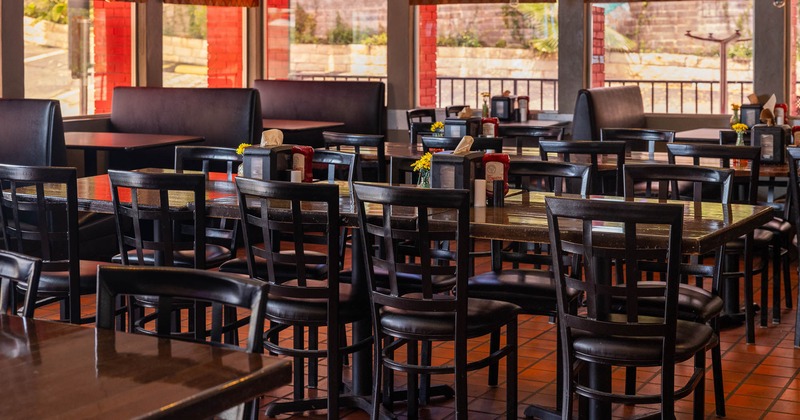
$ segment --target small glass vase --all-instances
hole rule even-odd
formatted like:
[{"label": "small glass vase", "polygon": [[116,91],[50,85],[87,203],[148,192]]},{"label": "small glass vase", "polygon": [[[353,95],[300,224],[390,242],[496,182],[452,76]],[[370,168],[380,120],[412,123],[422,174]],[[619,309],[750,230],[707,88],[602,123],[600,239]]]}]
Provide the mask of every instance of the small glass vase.
[{"label": "small glass vase", "polygon": [[740,116],[739,112],[741,112],[737,109],[732,111],[732,115],[730,119],[730,124],[732,127],[732,125],[740,123]]},{"label": "small glass vase", "polygon": [[430,170],[428,169],[421,169],[419,172],[419,176],[417,184],[418,189],[419,188],[429,188],[431,187],[430,178]]},{"label": "small glass vase", "polygon": [[744,132],[737,132],[736,141],[736,146],[744,146]]},{"label": "small glass vase", "polygon": [[444,130],[442,129],[437,129],[433,131],[433,136],[438,137],[443,137],[444,135]]}]

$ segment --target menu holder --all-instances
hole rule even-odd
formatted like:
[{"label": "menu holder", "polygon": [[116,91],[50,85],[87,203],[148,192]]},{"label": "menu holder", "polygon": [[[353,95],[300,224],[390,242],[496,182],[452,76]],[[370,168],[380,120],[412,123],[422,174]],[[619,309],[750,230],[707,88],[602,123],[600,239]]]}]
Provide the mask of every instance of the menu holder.
[{"label": "menu holder", "polygon": [[292,149],[293,145],[285,145],[270,146],[264,147],[254,146],[245,148],[243,157],[244,177],[266,180],[281,180],[288,181],[288,170],[292,170]]},{"label": "menu holder", "polygon": [[756,125],[751,128],[751,145],[761,147],[761,163],[784,163],[784,150],[789,141],[791,134],[791,129],[787,126],[776,126]]},{"label": "menu holder", "polygon": [[484,151],[472,151],[465,154],[459,155],[455,155],[450,152],[440,152],[432,155],[431,164],[431,184],[432,188],[442,188],[465,189],[470,190],[470,204],[474,204],[474,192],[472,188],[475,178],[483,178],[483,166],[482,162]]}]

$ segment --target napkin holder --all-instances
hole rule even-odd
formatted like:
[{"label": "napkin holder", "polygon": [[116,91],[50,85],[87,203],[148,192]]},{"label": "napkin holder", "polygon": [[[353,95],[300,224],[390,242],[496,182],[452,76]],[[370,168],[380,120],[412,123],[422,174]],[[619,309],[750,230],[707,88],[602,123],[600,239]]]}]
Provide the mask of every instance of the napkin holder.
[{"label": "napkin holder", "polygon": [[293,145],[284,145],[261,147],[256,146],[245,148],[243,157],[244,177],[266,180],[279,180],[288,181],[288,170],[292,170],[292,149]]},{"label": "napkin holder", "polygon": [[448,118],[445,120],[444,135],[446,137],[456,137],[461,138],[467,135],[475,137],[479,136],[481,132],[481,117],[471,117],[466,119],[452,118]]},{"label": "napkin holder", "polygon": [[740,110],[740,121],[749,127],[753,127],[755,125],[760,123],[760,117],[763,106],[759,104],[749,104],[747,105],[741,105]]},{"label": "napkin holder", "polygon": [[778,126],[756,125],[751,128],[751,142],[752,146],[761,146],[761,163],[784,163],[784,152],[786,145],[790,142],[791,130],[789,126]]},{"label": "napkin holder", "polygon": [[472,151],[465,154],[456,155],[449,151],[434,153],[431,160],[431,188],[463,189],[470,190],[470,204],[474,203],[474,192],[472,188],[475,179],[483,178],[483,161],[484,151]]},{"label": "napkin holder", "polygon": [[504,122],[508,122],[513,120],[514,114],[513,103],[514,105],[514,98],[509,96],[493,96],[491,99],[491,116],[495,117]]}]

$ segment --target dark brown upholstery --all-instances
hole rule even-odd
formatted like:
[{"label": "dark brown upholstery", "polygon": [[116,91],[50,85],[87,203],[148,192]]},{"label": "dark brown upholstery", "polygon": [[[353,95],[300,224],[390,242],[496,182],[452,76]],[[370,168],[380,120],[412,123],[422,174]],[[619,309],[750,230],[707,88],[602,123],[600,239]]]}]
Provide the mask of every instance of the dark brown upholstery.
[{"label": "dark brown upholstery", "polygon": [[59,102],[54,100],[26,99],[0,99],[0,151],[0,163],[35,166],[66,166],[66,152],[63,123]]},{"label": "dark brown upholstery", "polygon": [[[385,86],[383,82],[308,81],[282,80],[255,80],[253,86],[260,94],[262,118],[270,119],[308,120],[342,122],[343,126],[334,128],[337,132],[367,134],[386,135],[387,125],[387,112],[385,102]],[[306,131],[297,134],[285,132],[287,142],[322,147],[323,143],[320,131]]]},{"label": "dark brown upholstery", "polygon": [[[173,88],[115,87],[109,128],[115,132],[182,135],[191,135],[204,137],[203,146],[236,148],[240,143],[259,144],[262,131],[262,124],[258,92],[254,89],[234,88],[217,89],[203,88]],[[173,168],[173,153],[160,149],[111,154],[109,167],[113,169],[133,169],[145,167]]]},{"label": "dark brown upholstery", "polygon": [[647,128],[641,92],[637,85],[581,89],[578,93],[574,111],[572,127],[572,140],[599,140],[601,128]]},{"label": "dark brown upholstery", "polygon": [[[27,317],[33,317],[42,263],[41,259],[36,258],[21,254],[0,250],[0,314],[10,313]],[[21,310],[17,312],[17,304],[15,300],[15,290],[18,284],[24,285],[26,292],[22,304]]]}]

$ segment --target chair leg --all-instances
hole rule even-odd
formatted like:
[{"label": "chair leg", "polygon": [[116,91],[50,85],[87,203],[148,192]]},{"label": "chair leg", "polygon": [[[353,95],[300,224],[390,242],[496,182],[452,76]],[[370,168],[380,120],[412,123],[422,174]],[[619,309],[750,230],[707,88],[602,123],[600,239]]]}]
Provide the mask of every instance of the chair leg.
[{"label": "chair leg", "polygon": [[[696,420],[701,420],[705,418],[704,414],[705,410],[705,375],[703,373],[699,382],[694,390],[693,411],[693,418]],[[705,372],[705,351],[700,351],[695,355],[694,364],[695,370],[699,370],[701,372]],[[673,405],[674,407],[674,400]]]},{"label": "chair leg", "polygon": [[783,270],[783,279],[784,291],[785,307],[790,310],[793,307],[792,302],[792,289],[790,271],[791,260],[789,248],[788,246],[782,250]]},{"label": "chair leg", "polygon": [[[293,357],[293,400],[300,400],[304,398],[304,358],[300,357]],[[293,345],[295,349],[300,349],[304,348],[304,328],[301,326],[295,326],[293,329]]]},{"label": "chair leg", "polygon": [[[408,415],[409,419],[414,419],[418,418],[418,411],[419,407],[418,402],[418,375],[414,372],[407,372],[407,399]],[[418,342],[410,339],[407,344],[407,363],[414,365],[418,365]]]},{"label": "chair leg", "polygon": [[[319,359],[315,357],[308,357],[308,377],[307,382],[309,388],[317,388],[318,384],[318,371]],[[312,326],[308,326],[308,346],[309,350],[318,350],[318,327]],[[328,362],[329,366],[331,365],[330,359]]]},{"label": "chair leg", "polygon": [[[499,367],[497,362],[494,362],[489,365],[488,378],[488,386],[493,387],[498,386],[498,373]],[[496,352],[500,347],[500,331],[493,331],[490,336],[490,348],[489,350],[490,354]]]},{"label": "chair leg", "polygon": [[[327,364],[328,386],[327,402],[328,414],[328,419],[339,419],[340,397],[339,399],[342,385],[342,368],[340,352],[341,348],[341,336],[339,335],[337,327],[328,328],[328,340],[327,351],[328,357]],[[309,383],[311,380],[311,369],[309,369]],[[313,377],[316,385],[317,379],[316,373]],[[315,326],[313,330],[318,330]],[[313,358],[315,362],[318,360]]]},{"label": "chair leg", "polygon": [[637,371],[636,367],[631,366],[626,368],[626,372],[625,393],[627,395],[635,395],[636,391]]},{"label": "chair leg", "polygon": [[726,413],[725,404],[725,399],[722,364],[720,344],[719,344],[711,349],[712,359],[712,371],[713,375],[715,399],[716,413],[718,417],[725,417]]},{"label": "chair leg", "polygon": [[[429,403],[431,395],[430,385],[431,375],[422,373],[424,374],[420,374],[419,389],[419,401],[420,405],[426,405]],[[432,341],[421,341],[421,364],[424,366],[431,366],[432,360]]]},{"label": "chair leg", "polygon": [[462,337],[457,337],[454,343],[455,349],[455,405],[456,411],[455,416],[457,420],[467,420],[468,416],[467,385],[467,374],[466,370],[467,364],[467,347],[466,338]]},{"label": "chair leg", "polygon": [[371,419],[378,419],[383,403],[384,395],[382,392],[383,386],[381,382],[383,378],[382,348],[381,344],[383,339],[374,336],[373,374],[372,395],[372,408]]},{"label": "chair leg", "polygon": [[506,345],[511,349],[510,353],[506,356],[506,363],[507,367],[506,372],[507,379],[506,384],[507,393],[506,418],[510,420],[517,418],[518,392],[518,342],[517,322],[516,318],[506,326],[507,341]]},{"label": "chair leg", "polygon": [[772,320],[773,324],[779,324],[781,316],[780,312],[781,308],[781,267],[782,263],[781,258],[781,254],[780,237],[773,244],[772,249],[773,279]]}]

